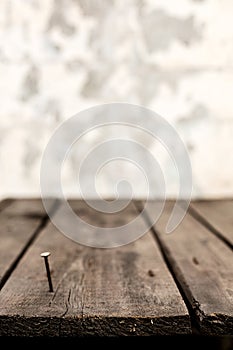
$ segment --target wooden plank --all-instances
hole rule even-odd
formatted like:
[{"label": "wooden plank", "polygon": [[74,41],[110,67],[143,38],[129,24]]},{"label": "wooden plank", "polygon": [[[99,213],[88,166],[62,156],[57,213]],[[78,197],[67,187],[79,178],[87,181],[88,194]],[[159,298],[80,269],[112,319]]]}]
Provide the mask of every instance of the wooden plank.
[{"label": "wooden plank", "polygon": [[214,201],[197,201],[191,203],[191,213],[195,216],[212,231],[217,235],[224,238],[227,244],[233,249],[233,200],[216,200]]},{"label": "wooden plank", "polygon": [[[103,212],[99,211],[98,214],[94,208],[98,208],[98,204],[99,200],[91,200],[92,207],[87,203],[83,200],[72,200],[68,201],[74,212],[82,218],[84,218],[87,223],[91,225],[97,224],[99,228],[100,227],[108,227],[108,228],[121,226],[126,224],[133,220],[138,216],[138,212],[134,204],[130,202],[129,203],[124,200],[118,201],[119,206],[123,209],[114,213],[110,214]],[[141,225],[145,225],[142,222]],[[136,202],[138,201],[133,201]]]},{"label": "wooden plank", "polygon": [[[20,216],[35,217],[42,217],[47,215],[45,210],[41,199],[29,198],[31,199],[14,199],[10,206],[3,210],[5,215],[13,216],[22,215]],[[51,210],[55,205],[55,200],[51,200],[51,206],[50,204]]]},{"label": "wooden plank", "polygon": [[[194,311],[202,333],[214,335],[227,334],[233,335],[233,262],[232,251],[224,243],[215,236],[205,227],[192,217],[191,215],[187,214],[182,222],[172,234],[165,234],[165,228],[169,218],[173,204],[168,202],[159,221],[154,226],[157,238],[168,260],[172,270],[180,284]],[[150,219],[157,204],[153,203],[150,212],[146,213]]]},{"label": "wooden plank", "polygon": [[[22,260],[14,273],[0,294],[0,335],[49,336],[91,336],[170,334],[186,334],[191,332],[190,321],[188,312],[181,296],[154,240],[149,232],[142,238],[126,246],[112,249],[96,249],[79,245],[60,234],[53,224],[48,224]],[[55,293],[49,293],[43,262],[40,257],[40,253],[48,250],[52,253],[50,262]],[[96,223],[107,225],[120,220],[114,215],[102,215],[95,213]],[[73,204],[84,221],[90,217],[90,210],[82,202],[78,201]],[[131,203],[121,215],[121,221],[126,222],[135,215],[136,210]],[[145,225],[142,219],[141,226]]]},{"label": "wooden plank", "polygon": [[[22,256],[32,241],[38,233],[39,228],[43,226],[44,218],[42,217],[24,217],[25,212],[38,210],[39,201],[22,201],[22,209],[20,206],[20,201],[14,201],[12,200],[11,204],[4,209],[0,214],[0,285],[0,289],[1,289]],[[17,207],[17,212],[23,215],[14,215]]]},{"label": "wooden plank", "polygon": [[9,199],[7,198],[0,201],[0,212],[2,211],[13,202],[13,199]]}]

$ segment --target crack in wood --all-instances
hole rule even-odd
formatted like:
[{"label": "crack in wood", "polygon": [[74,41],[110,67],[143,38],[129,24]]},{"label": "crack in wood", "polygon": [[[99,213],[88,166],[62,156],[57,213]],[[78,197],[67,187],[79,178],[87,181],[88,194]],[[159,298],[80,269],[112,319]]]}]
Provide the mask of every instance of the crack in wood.
[{"label": "crack in wood", "polygon": [[70,300],[72,291],[70,287],[68,294],[67,301],[65,301],[66,310],[65,311],[60,317],[62,318],[66,316],[65,315],[68,313],[69,309],[70,305],[71,307],[70,302]]}]

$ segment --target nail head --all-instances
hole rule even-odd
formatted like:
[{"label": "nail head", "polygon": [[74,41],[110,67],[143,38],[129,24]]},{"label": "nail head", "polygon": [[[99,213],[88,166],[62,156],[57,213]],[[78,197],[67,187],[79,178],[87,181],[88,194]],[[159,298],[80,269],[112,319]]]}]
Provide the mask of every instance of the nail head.
[{"label": "nail head", "polygon": [[46,257],[50,256],[50,254],[52,253],[48,252],[44,252],[40,254],[42,258],[43,256],[43,258]]}]

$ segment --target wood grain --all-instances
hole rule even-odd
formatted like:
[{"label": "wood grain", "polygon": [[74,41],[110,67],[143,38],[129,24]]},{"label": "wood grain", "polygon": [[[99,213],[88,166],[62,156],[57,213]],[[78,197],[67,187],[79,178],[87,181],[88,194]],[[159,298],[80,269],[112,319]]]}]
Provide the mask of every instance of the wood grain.
[{"label": "wood grain", "polygon": [[[0,294],[0,335],[25,335],[33,336],[37,335],[62,336],[91,336],[177,334],[187,334],[191,332],[189,315],[181,296],[155,242],[150,233],[135,242],[123,247],[111,249],[95,249],[79,245],[60,234],[54,226],[50,223],[43,231],[25,255],[11,277],[6,284]],[[52,270],[52,275],[55,292],[49,294],[44,265],[39,253],[48,250],[52,252],[50,263]],[[95,224],[116,225],[120,218],[115,215],[102,216],[96,212],[95,217]],[[90,218],[90,211],[80,200],[72,204],[84,220]],[[121,215],[120,220],[127,222],[137,214],[132,203]],[[142,229],[145,224],[141,219]]]},{"label": "wood grain", "polygon": [[214,201],[200,201],[192,202],[190,210],[193,215],[200,221],[204,224],[213,232],[218,236],[222,237],[233,250],[233,200],[216,200]]},{"label": "wood grain", "polygon": [[[165,228],[172,209],[172,203],[168,202],[160,219],[154,226],[156,236],[163,250],[176,277],[183,289],[196,316],[201,332],[205,334],[217,335],[224,334],[229,334],[233,335],[233,269],[232,271],[233,261],[232,252],[228,246],[214,235],[204,226],[194,219],[191,215],[187,214],[183,221],[173,233],[169,234],[165,234]],[[157,204],[155,202],[150,210],[147,214],[147,218],[151,218],[155,209]]]}]

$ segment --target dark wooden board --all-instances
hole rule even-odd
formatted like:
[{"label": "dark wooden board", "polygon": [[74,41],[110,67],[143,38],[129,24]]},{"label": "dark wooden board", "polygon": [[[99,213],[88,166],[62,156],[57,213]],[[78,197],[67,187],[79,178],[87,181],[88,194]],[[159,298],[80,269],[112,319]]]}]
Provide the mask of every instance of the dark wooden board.
[{"label": "dark wooden board", "polygon": [[[0,289],[1,289],[22,256],[26,250],[37,233],[38,229],[43,225],[44,218],[40,216],[27,216],[23,215],[23,214],[37,210],[39,201],[22,201],[23,209],[23,213],[21,210],[21,216],[19,209],[21,201],[14,201],[12,200],[10,204],[5,207],[0,213],[0,285]],[[17,208],[18,215],[15,214]]]},{"label": "dark wooden board", "polygon": [[198,215],[198,219],[205,224],[215,233],[219,236],[224,238],[231,248],[233,248],[233,200],[217,200],[213,201],[200,201],[192,202],[191,207],[191,211]]},{"label": "dark wooden board", "polygon": [[[200,331],[205,334],[217,335],[224,334],[233,334],[233,258],[231,249],[226,244],[213,234],[204,226],[191,216],[188,213],[182,222],[175,231],[170,234],[166,234],[164,229],[166,226],[173,204],[168,202],[159,221],[154,226],[156,236],[167,259],[175,275],[186,295],[199,323]],[[147,213],[148,217],[153,217],[153,212],[157,204],[155,202],[151,211]]]},{"label": "dark wooden board", "polygon": [[[96,249],[79,245],[64,237],[51,223],[46,226],[32,246],[23,257],[20,263],[0,293],[0,335],[45,335],[54,336],[67,335],[71,336],[78,335],[86,336],[91,335],[99,336],[122,335],[179,334],[187,334],[191,332],[189,315],[183,300],[155,242],[149,232],[142,238],[126,246],[110,249]],[[55,292],[49,294],[44,265],[40,253],[48,250],[52,252],[50,263],[52,271],[52,276]],[[80,200],[72,203],[84,220],[90,218],[90,211]],[[96,213],[96,222],[102,222],[102,225],[111,225],[119,220],[115,215],[102,216]],[[136,215],[136,211],[132,203],[121,216],[121,221],[127,221]],[[142,228],[145,223],[141,221]]]}]

